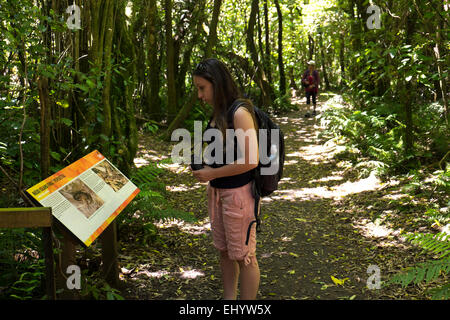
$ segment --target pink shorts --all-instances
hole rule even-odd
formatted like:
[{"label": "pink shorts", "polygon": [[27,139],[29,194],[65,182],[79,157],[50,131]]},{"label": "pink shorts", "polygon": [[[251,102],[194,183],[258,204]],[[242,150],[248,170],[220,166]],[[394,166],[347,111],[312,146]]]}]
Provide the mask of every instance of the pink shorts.
[{"label": "pink shorts", "polygon": [[211,225],[213,243],[216,248],[221,251],[227,251],[230,259],[239,261],[244,260],[246,265],[255,261],[256,241],[256,223],[252,223],[248,243],[246,246],[247,233],[250,223],[255,220],[254,208],[255,202],[251,189],[253,181],[249,183],[241,187],[229,189],[215,188],[208,184],[207,188],[208,202],[208,209]]}]

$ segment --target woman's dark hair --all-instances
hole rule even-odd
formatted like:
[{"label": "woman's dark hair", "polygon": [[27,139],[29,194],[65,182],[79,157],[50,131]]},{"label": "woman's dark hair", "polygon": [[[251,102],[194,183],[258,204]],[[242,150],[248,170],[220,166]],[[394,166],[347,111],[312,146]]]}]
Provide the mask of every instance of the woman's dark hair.
[{"label": "woman's dark hair", "polygon": [[246,102],[244,105],[249,111],[251,113],[255,123],[256,124],[254,113],[253,105],[250,100],[244,99],[243,98],[231,74],[225,64],[217,59],[213,58],[209,58],[197,64],[192,76],[198,76],[203,78],[212,83],[214,95],[213,99],[214,103],[213,110],[213,117],[216,123],[216,127],[224,133],[227,128],[227,112],[236,99],[240,99]]}]

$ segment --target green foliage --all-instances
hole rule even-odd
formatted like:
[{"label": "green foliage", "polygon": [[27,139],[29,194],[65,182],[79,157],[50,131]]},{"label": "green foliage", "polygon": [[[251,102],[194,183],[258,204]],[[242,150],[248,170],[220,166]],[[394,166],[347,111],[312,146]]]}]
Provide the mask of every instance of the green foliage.
[{"label": "green foliage", "polygon": [[291,104],[290,101],[289,97],[289,93],[286,94],[286,95],[278,97],[273,101],[272,106],[274,112],[278,114],[294,110],[297,110],[297,106]]},{"label": "green foliage", "polygon": [[[375,167],[382,172],[387,168],[395,166],[399,164],[399,159],[402,155],[402,142],[400,133],[404,126],[400,122],[396,121],[394,115],[385,115],[379,112],[383,110],[361,111],[358,110],[354,111],[347,108],[333,107],[325,111],[322,117],[326,125],[326,129],[321,135],[337,138],[350,149],[355,153],[360,153],[362,156],[370,159]],[[355,163],[358,158],[354,158]]]},{"label": "green foliage", "polygon": [[333,137],[339,140],[350,149],[354,149],[364,157],[376,162],[372,162],[380,173],[385,173],[398,171],[402,172],[409,171],[412,167],[408,164],[412,158],[424,163],[429,163],[438,159],[443,156],[446,144],[446,127],[445,122],[434,109],[440,104],[433,103],[419,106],[420,112],[416,117],[419,126],[415,127],[415,135],[416,139],[415,146],[416,150],[414,155],[404,153],[403,134],[405,126],[399,117],[400,109],[396,103],[386,103],[381,99],[371,98],[370,104],[372,107],[362,111],[340,106],[333,106],[326,110],[322,116],[323,122],[326,127],[321,136]]},{"label": "green foliage", "polygon": [[[447,275],[450,273],[450,235],[447,231],[434,234],[428,233],[410,233],[405,236],[406,240],[418,246],[424,250],[422,254],[432,254],[435,258],[421,263],[393,276],[387,283],[388,285],[393,284],[400,284],[405,287],[412,283],[417,284],[423,282],[428,283],[435,282],[434,286],[429,291],[433,299],[450,299],[450,286]],[[450,226],[450,212],[448,209],[450,202],[448,202],[446,207],[441,210],[437,210],[438,206],[427,209],[424,215],[424,219],[429,222],[439,226],[445,225]],[[450,189],[450,169],[444,171],[436,171],[431,183],[435,186],[433,192],[444,192],[446,195]],[[441,282],[436,282],[439,278]],[[414,180],[411,184],[415,184]]]},{"label": "green foliage", "polygon": [[[411,283],[418,284],[422,282],[430,283],[440,278],[443,278],[450,273],[450,258],[446,256],[450,253],[450,242],[448,239],[448,234],[429,235],[419,234],[416,234],[408,236],[409,240],[429,251],[440,254],[441,259],[435,260],[430,260],[409,268],[404,272],[395,275],[386,283],[387,285],[396,284],[401,284],[404,288],[411,284]],[[440,283],[428,291],[432,294],[432,299],[450,299],[450,283]]]},{"label": "green foliage", "polygon": [[147,132],[153,135],[154,135],[158,132],[159,128],[159,123],[155,121],[151,120],[152,121],[147,122],[143,125],[143,129]]},{"label": "green foliage", "polygon": [[24,300],[40,298],[44,295],[42,284],[45,269],[44,262],[44,258],[42,257],[41,238],[40,232],[35,229],[29,229],[20,228],[16,229],[0,229],[0,270],[3,270],[0,274],[0,286],[3,290],[0,291],[0,298],[17,299]]},{"label": "green foliage", "polygon": [[[398,274],[391,278],[387,283],[387,285],[394,284],[400,284],[405,287],[412,283],[417,284],[422,282],[429,283],[450,272],[450,258],[445,258],[447,259],[434,260],[419,264],[413,268],[409,268],[405,273]],[[432,295],[432,299],[450,299],[450,292],[449,288],[450,284],[444,284],[436,288],[434,288],[429,291]]]},{"label": "green foliage", "polygon": [[83,273],[82,279],[85,279],[82,285],[80,294],[83,299],[106,300],[124,300],[124,298],[120,295],[120,291],[116,289],[111,287],[103,278],[100,272],[95,272],[89,275],[86,269]]},{"label": "green foliage", "polygon": [[149,241],[159,241],[157,229],[154,224],[155,222],[176,219],[189,222],[194,222],[197,220],[192,212],[186,212],[172,208],[168,203],[169,195],[159,177],[165,172],[161,165],[165,163],[171,163],[170,159],[156,163],[152,163],[147,166],[139,168],[132,173],[131,180],[138,186],[141,191],[118,218],[120,229],[125,233],[134,230],[136,236],[141,242],[146,243]]},{"label": "green foliage", "polygon": [[36,289],[40,289],[41,284],[41,280],[44,275],[43,271],[38,271],[34,272],[26,272],[22,273],[17,281],[15,281],[11,287],[11,291],[16,293],[11,293],[9,297],[14,298],[21,300],[27,300],[33,298],[33,293]]},{"label": "green foliage", "polygon": [[190,113],[189,117],[185,120],[184,125],[184,126],[191,134],[193,137],[194,127],[194,122],[197,121],[202,121],[202,125],[203,129],[207,127],[206,126],[209,120],[209,116],[205,110],[205,109],[200,106],[201,105],[195,104],[197,105],[194,105],[193,109]]},{"label": "green foliage", "polygon": [[412,243],[418,245],[424,249],[434,254],[439,255],[439,258],[444,258],[450,254],[450,241],[447,239],[449,235],[447,233],[429,234],[416,233],[412,234],[406,236],[406,239]]}]

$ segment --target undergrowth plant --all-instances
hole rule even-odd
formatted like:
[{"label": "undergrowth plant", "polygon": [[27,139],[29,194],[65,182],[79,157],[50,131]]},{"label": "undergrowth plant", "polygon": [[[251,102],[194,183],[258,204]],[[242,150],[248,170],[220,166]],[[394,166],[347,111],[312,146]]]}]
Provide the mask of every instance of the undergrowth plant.
[{"label": "undergrowth plant", "polygon": [[[444,231],[435,234],[429,233],[410,233],[405,236],[407,240],[423,249],[423,253],[432,254],[433,258],[427,261],[408,268],[402,272],[395,275],[386,283],[387,285],[396,284],[401,284],[403,288],[413,283],[416,285],[420,283],[430,283],[432,287],[429,291],[432,299],[450,299],[450,283],[449,279],[450,267],[450,205],[450,201],[448,201],[445,207],[439,210],[436,208],[429,208],[424,215],[426,220],[433,224],[443,228]],[[450,170],[444,170],[436,171],[436,175],[433,180],[434,187],[433,192],[443,192],[449,195],[450,187]]]},{"label": "undergrowth plant", "polygon": [[345,147],[346,152],[357,155],[353,159],[355,163],[377,171],[381,174],[404,173],[423,165],[429,165],[441,158],[448,150],[448,136],[444,119],[438,116],[442,113],[442,106],[437,103],[425,104],[417,106],[420,111],[414,118],[415,127],[414,136],[414,153],[406,153],[403,138],[405,128],[401,107],[398,103],[385,101],[380,97],[367,98],[366,107],[362,110],[347,105],[331,104],[321,115],[323,130],[321,137],[333,139]]},{"label": "undergrowth plant", "polygon": [[157,163],[153,162],[146,166],[136,169],[132,174],[130,178],[139,188],[140,192],[119,217],[120,224],[122,229],[130,228],[141,232],[143,234],[138,239],[144,242],[153,241],[158,240],[157,229],[153,223],[163,220],[177,219],[189,222],[194,222],[197,220],[193,213],[175,209],[171,207],[167,200],[169,197],[166,187],[159,177],[163,174],[165,169],[161,166],[165,164],[171,163],[171,158]]},{"label": "undergrowth plant", "polygon": [[0,229],[0,299],[17,299],[21,300],[38,299],[42,297],[44,293],[44,289],[42,285],[45,271],[44,259],[42,255],[41,236],[40,232],[35,229],[21,228],[15,229]]},{"label": "undergrowth plant", "polygon": [[427,261],[406,269],[405,271],[397,274],[390,279],[386,284],[401,284],[404,289],[406,287],[412,283],[417,284],[424,282],[429,283],[441,278],[441,283],[437,282],[436,286],[429,290],[433,300],[434,299],[450,299],[450,283],[448,279],[448,275],[450,272],[450,244],[449,235],[446,233],[431,234],[415,233],[406,236],[407,240],[421,247],[426,251],[439,256],[439,258]]}]

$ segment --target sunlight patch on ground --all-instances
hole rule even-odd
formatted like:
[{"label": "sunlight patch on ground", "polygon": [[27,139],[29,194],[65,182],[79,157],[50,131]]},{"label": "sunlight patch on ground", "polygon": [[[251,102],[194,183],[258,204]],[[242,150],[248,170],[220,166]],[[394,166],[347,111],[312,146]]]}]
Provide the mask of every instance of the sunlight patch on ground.
[{"label": "sunlight patch on ground", "polygon": [[189,170],[187,165],[174,163],[160,163],[156,166],[159,168],[163,168],[168,170],[176,174],[182,173],[184,172],[188,172]]},{"label": "sunlight patch on ground", "polygon": [[403,230],[399,229],[394,230],[388,226],[382,224],[378,218],[375,222],[365,218],[363,218],[353,222],[352,226],[358,230],[360,234],[367,238],[373,239],[377,239],[377,246],[384,247],[393,247],[391,246],[406,248],[406,247],[403,243],[405,242],[405,238],[400,235]]},{"label": "sunlight patch on ground", "polygon": [[296,160],[288,160],[290,161],[286,161],[284,162],[284,166],[293,165],[298,163],[298,161]]},{"label": "sunlight patch on ground", "polygon": [[147,263],[143,265],[139,265],[135,270],[129,270],[125,268],[121,268],[121,273],[120,275],[122,279],[124,275],[130,275],[131,279],[143,275],[149,278],[154,278],[158,279],[164,277],[178,277],[184,279],[194,279],[198,277],[202,277],[205,276],[204,272],[200,270],[194,269],[190,267],[186,267],[186,271],[184,268],[180,267],[178,272],[170,272],[166,270],[150,271],[147,269],[150,267]]},{"label": "sunlight patch on ground", "polygon": [[183,270],[181,273],[180,277],[184,279],[194,279],[201,276],[205,276],[204,272],[193,269],[191,270]]},{"label": "sunlight patch on ground", "polygon": [[[304,119],[300,117],[301,118],[292,118],[291,117],[290,122],[292,125],[296,125],[302,127],[304,122]],[[305,134],[309,132],[308,130],[303,130],[301,131]]]},{"label": "sunlight patch on ground", "polygon": [[[349,181],[337,186],[331,187],[324,187],[306,188],[286,190],[277,190],[271,200],[281,200],[285,199],[293,201],[300,199],[301,200],[310,200],[314,198],[330,198],[336,200],[338,200],[348,195],[362,192],[375,190],[381,187],[381,181],[372,173],[368,178],[359,180],[354,182]],[[263,199],[263,201],[272,201],[267,199]]]},{"label": "sunlight patch on ground", "polygon": [[279,185],[286,184],[294,184],[297,182],[291,178],[287,177],[286,178],[282,178],[279,182]]},{"label": "sunlight patch on ground", "polygon": [[135,164],[137,168],[147,165],[151,162],[158,162],[169,157],[165,156],[162,156],[156,151],[148,149],[143,145],[139,145],[139,156],[134,157],[134,164]]},{"label": "sunlight patch on ground", "polygon": [[394,230],[378,223],[375,223],[367,219],[361,219],[361,220],[357,222],[354,226],[358,229],[362,231],[363,235],[367,237],[380,238],[388,237],[389,235],[393,234]]},{"label": "sunlight patch on ground", "polygon": [[312,183],[326,182],[333,181],[339,181],[343,180],[343,177],[339,175],[334,175],[326,177],[325,177],[318,179],[311,180],[309,181],[310,185]]},{"label": "sunlight patch on ground", "polygon": [[310,135],[312,134],[307,131],[308,130],[303,129],[299,129],[301,130],[298,130],[295,132],[296,134],[304,136],[305,135]]},{"label": "sunlight patch on ground", "polygon": [[291,120],[287,117],[278,117],[277,120],[277,122],[284,124],[288,124],[290,121]]},{"label": "sunlight patch on ground", "polygon": [[161,277],[169,274],[170,273],[164,270],[160,270],[155,272],[150,272],[146,270],[142,270],[144,271],[139,271],[135,274],[138,275],[143,274],[150,278],[161,278]]},{"label": "sunlight patch on ground", "polygon": [[301,157],[302,155],[302,153],[298,152],[295,152],[287,154],[284,156],[289,157]]},{"label": "sunlight patch on ground", "polygon": [[[286,157],[298,157],[303,159],[307,161],[311,161],[314,165],[324,161],[329,160],[333,158],[333,148],[329,146],[325,145],[316,145],[312,144],[305,146],[301,147],[299,151],[287,154],[286,153]],[[310,142],[314,142],[313,139],[303,138],[302,140]]]},{"label": "sunlight patch on ground", "polygon": [[211,229],[209,218],[205,218],[205,219],[196,223],[192,224],[182,220],[176,219],[165,219],[154,223],[155,226],[162,229],[174,227],[178,227],[182,232],[188,233],[194,235],[199,235],[208,233]]},{"label": "sunlight patch on ground", "polygon": [[388,194],[382,197],[382,199],[399,200],[403,198],[408,198],[409,201],[410,195],[401,193],[396,193],[398,194]]},{"label": "sunlight patch on ground", "polygon": [[135,166],[138,168],[140,168],[140,167],[148,165],[150,162],[147,160],[143,158],[135,158],[134,161]]},{"label": "sunlight patch on ground", "polygon": [[166,191],[174,192],[178,192],[191,191],[195,189],[197,189],[201,187],[202,186],[197,184],[193,186],[188,186],[184,184],[181,184],[177,186],[166,186]]}]

